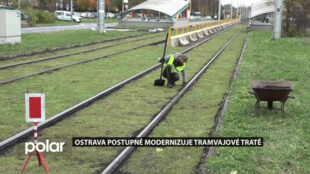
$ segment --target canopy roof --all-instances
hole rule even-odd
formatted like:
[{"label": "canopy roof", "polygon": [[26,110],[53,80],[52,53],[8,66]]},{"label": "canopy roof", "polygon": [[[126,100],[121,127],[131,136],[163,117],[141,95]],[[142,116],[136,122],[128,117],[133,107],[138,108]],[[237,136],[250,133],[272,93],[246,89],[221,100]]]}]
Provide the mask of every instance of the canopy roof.
[{"label": "canopy roof", "polygon": [[162,13],[164,13],[170,16],[171,16],[171,18],[175,17],[175,16],[186,9],[189,5],[189,1],[185,0],[148,0],[124,12],[123,15],[130,13],[134,11],[143,10],[149,10],[158,11]]}]

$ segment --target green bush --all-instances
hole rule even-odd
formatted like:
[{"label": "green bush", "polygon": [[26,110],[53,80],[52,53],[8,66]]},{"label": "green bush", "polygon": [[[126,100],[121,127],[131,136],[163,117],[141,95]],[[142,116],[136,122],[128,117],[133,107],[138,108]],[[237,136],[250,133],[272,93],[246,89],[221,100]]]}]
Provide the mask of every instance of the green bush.
[{"label": "green bush", "polygon": [[53,14],[39,10],[32,9],[28,9],[26,13],[29,17],[28,19],[28,23],[32,25],[37,24],[42,24],[51,23],[55,22],[55,18]]}]

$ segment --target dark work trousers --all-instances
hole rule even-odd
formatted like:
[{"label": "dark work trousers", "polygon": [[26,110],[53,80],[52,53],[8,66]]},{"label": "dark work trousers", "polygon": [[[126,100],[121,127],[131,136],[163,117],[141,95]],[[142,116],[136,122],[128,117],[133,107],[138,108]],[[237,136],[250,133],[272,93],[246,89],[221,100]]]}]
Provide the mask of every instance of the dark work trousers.
[{"label": "dark work trousers", "polygon": [[172,67],[169,65],[168,65],[164,68],[163,73],[163,75],[166,79],[167,77],[168,83],[172,84],[176,83],[174,82],[179,80],[179,74],[177,73],[172,73],[171,71]]}]

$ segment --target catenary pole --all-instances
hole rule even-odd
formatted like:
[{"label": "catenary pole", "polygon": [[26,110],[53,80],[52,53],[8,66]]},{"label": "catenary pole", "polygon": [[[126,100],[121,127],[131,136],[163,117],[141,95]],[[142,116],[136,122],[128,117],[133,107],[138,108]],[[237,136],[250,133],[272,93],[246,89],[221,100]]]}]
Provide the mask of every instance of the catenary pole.
[{"label": "catenary pole", "polygon": [[275,40],[279,40],[281,38],[281,34],[282,20],[282,14],[283,0],[276,0],[276,4],[274,18],[274,26],[273,35],[272,39]]},{"label": "catenary pole", "polygon": [[218,22],[220,25],[221,19],[221,0],[219,0],[219,4],[218,17]]},{"label": "catenary pole", "polygon": [[98,32],[101,34],[105,33],[104,22],[105,10],[104,12],[105,7],[104,0],[99,0],[98,13],[99,19],[98,28]]},{"label": "catenary pole", "polygon": [[236,18],[239,18],[239,0],[237,0],[237,7],[236,5],[237,11]]},{"label": "catenary pole", "polygon": [[71,0],[71,5],[70,9],[71,17],[71,22],[73,22],[73,12],[74,14],[73,7],[73,0]]},{"label": "catenary pole", "polygon": [[233,4],[232,6],[233,0],[231,0],[231,9],[230,20],[232,23],[232,15],[233,13],[232,14],[233,8]]}]

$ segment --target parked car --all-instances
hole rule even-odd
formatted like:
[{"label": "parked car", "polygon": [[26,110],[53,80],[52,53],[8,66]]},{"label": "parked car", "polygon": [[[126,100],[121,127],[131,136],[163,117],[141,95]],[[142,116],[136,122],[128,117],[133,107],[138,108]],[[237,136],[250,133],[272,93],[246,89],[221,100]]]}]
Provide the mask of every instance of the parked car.
[{"label": "parked car", "polygon": [[191,17],[190,15],[190,19],[197,19],[201,18],[201,13],[199,12],[192,12]]},{"label": "parked car", "polygon": [[107,19],[108,18],[115,18],[116,16],[114,13],[108,12],[106,14]]},{"label": "parked car", "polygon": [[[71,21],[71,13],[68,11],[55,11],[55,15],[58,20]],[[74,22],[79,23],[82,21],[81,18],[81,17],[74,15],[73,14],[72,18]]]},{"label": "parked car", "polygon": [[91,12],[83,12],[82,15],[82,17],[87,18],[94,18],[95,17],[93,13]]}]

